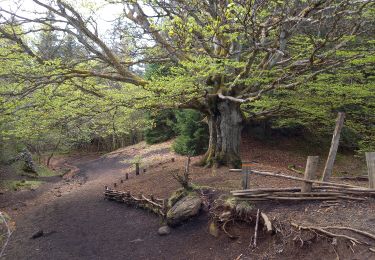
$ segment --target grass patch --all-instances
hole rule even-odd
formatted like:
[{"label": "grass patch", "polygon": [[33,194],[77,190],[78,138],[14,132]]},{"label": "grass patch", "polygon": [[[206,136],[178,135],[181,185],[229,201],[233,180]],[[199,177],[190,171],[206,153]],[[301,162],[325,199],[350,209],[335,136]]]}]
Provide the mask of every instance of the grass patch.
[{"label": "grass patch", "polygon": [[49,177],[61,175],[62,174],[56,171],[54,171],[43,165],[38,165],[37,168],[38,177]]},{"label": "grass patch", "polygon": [[28,181],[24,180],[6,180],[8,181],[4,181],[3,184],[4,188],[8,189],[9,190],[15,190],[15,191],[19,190],[34,189],[38,188],[43,182],[42,181],[32,180]]}]

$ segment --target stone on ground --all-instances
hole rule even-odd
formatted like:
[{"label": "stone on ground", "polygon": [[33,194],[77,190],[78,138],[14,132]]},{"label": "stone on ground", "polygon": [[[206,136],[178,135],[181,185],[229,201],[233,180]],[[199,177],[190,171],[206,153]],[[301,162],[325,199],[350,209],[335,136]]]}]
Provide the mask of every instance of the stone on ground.
[{"label": "stone on ground", "polygon": [[170,227],[166,225],[165,226],[161,226],[158,230],[158,234],[161,236],[167,235],[170,234]]},{"label": "stone on ground", "polygon": [[174,204],[174,206],[168,211],[167,216],[167,223],[172,226],[177,225],[186,220],[198,214],[201,208],[202,204],[202,200],[200,197],[192,195],[187,195],[189,196],[184,197]]}]

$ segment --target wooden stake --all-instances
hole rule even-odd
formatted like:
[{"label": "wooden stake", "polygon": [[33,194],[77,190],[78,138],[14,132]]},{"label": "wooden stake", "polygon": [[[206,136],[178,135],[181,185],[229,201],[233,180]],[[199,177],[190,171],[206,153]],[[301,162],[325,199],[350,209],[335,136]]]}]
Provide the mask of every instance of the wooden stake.
[{"label": "wooden stake", "polygon": [[336,125],[332,139],[331,145],[329,153],[323,173],[322,180],[324,181],[328,181],[332,174],[334,163],[336,156],[339,144],[340,136],[341,131],[344,123],[345,113],[339,111],[336,123]]},{"label": "wooden stake", "polygon": [[[319,156],[308,156],[308,157],[305,170],[304,177],[307,180],[312,180],[315,178],[318,166],[319,160]],[[308,183],[307,182],[303,183],[301,188],[301,192],[311,192],[312,188],[312,183]]]},{"label": "wooden stake", "polygon": [[168,207],[168,199],[163,199],[162,204],[162,213],[163,217],[162,221],[165,222],[167,217]]},{"label": "wooden stake", "polygon": [[375,152],[366,152],[366,159],[368,171],[369,187],[370,189],[374,189],[375,187]]},{"label": "wooden stake", "polygon": [[139,171],[140,171],[139,167],[139,163],[135,163],[136,171],[136,175],[139,175]]},{"label": "wooden stake", "polygon": [[259,221],[260,211],[258,208],[257,213],[256,222],[254,236],[254,241],[253,246],[256,247],[257,245],[257,239],[258,231]]},{"label": "wooden stake", "polygon": [[242,186],[243,190],[245,190],[249,188],[248,181],[249,170],[248,167],[244,167],[243,169],[242,167]]},{"label": "wooden stake", "polygon": [[125,178],[127,181],[129,178],[128,173],[126,173]]}]

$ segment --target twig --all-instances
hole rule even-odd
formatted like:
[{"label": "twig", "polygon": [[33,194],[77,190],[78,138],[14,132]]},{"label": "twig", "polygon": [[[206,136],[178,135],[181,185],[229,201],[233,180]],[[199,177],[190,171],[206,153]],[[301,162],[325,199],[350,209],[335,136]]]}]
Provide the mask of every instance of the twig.
[{"label": "twig", "polygon": [[253,246],[256,247],[257,245],[257,239],[258,231],[259,221],[260,211],[258,208],[257,213],[256,222],[255,226],[254,237],[254,241]]},{"label": "twig", "polygon": [[243,254],[241,254],[236,258],[234,259],[236,260],[240,260]]}]

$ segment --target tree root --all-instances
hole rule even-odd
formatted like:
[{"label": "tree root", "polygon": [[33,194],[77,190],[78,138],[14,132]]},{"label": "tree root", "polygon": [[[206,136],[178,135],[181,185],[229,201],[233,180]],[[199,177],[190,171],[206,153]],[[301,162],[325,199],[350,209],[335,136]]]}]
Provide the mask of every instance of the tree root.
[{"label": "tree root", "polygon": [[293,222],[292,221],[291,225],[296,228],[300,230],[300,229],[313,231],[316,232],[326,235],[330,237],[335,238],[337,237],[346,239],[350,241],[353,245],[360,244],[360,245],[364,244],[369,245],[368,243],[364,241],[360,241],[360,240],[353,237],[341,234],[332,233],[332,232],[326,230],[328,227],[309,226],[299,225]]}]

